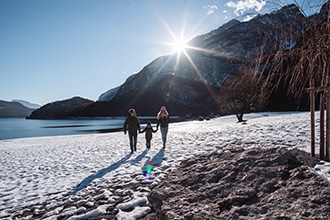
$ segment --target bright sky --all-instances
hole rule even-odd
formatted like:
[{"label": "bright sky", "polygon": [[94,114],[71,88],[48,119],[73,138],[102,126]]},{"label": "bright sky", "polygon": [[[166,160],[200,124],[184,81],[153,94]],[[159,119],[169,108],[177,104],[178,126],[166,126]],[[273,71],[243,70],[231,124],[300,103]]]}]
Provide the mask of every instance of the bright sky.
[{"label": "bright sky", "polygon": [[[0,0],[0,100],[22,99],[42,105],[55,101],[79,96],[96,101],[100,94],[123,83],[128,76],[139,71],[157,57],[168,54],[172,51],[175,38],[182,36],[185,40],[211,31],[239,15],[241,20],[245,19],[247,13],[266,13],[294,1],[292,0],[272,1],[277,3],[266,3],[262,0],[96,0]],[[307,0],[301,0],[304,6]]]}]

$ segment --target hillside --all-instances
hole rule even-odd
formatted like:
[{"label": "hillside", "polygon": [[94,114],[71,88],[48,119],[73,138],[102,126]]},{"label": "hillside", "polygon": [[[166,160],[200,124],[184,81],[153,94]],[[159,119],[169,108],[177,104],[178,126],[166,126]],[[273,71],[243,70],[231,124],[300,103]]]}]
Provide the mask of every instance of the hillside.
[{"label": "hillside", "polygon": [[34,109],[32,109],[28,108],[21,104],[17,102],[12,102],[4,101],[0,100],[0,118],[24,118],[30,115]]},{"label": "hillside", "polygon": [[32,112],[28,119],[64,119],[72,117],[78,117],[81,116],[76,113],[84,109],[93,103],[95,103],[93,101],[79,97],[73,97],[73,98],[61,101],[58,101],[47,104],[36,110]]},{"label": "hillside", "polygon": [[37,109],[41,107],[39,104],[32,103],[28,101],[24,100],[17,99],[13,99],[12,102],[16,102],[20,103],[25,106],[31,109]]},{"label": "hillside", "polygon": [[[283,49],[290,49],[305,31],[304,23],[308,22],[308,18],[304,16],[296,5],[289,5],[271,13],[258,16],[247,22],[241,22],[233,20],[206,34],[198,36],[188,43],[193,48],[186,48],[186,54],[182,54],[178,60],[178,54],[174,54],[157,58],[145,67],[138,73],[129,77],[123,84],[100,95],[98,101],[106,102],[110,109],[109,114],[119,114],[125,109],[134,106],[141,115],[157,111],[160,105],[166,105],[171,113],[177,115],[184,115],[189,114],[206,116],[211,113],[221,113],[223,108],[222,103],[216,103],[219,95],[219,90],[227,79],[232,77],[245,65],[261,54],[271,54]],[[283,110],[290,110],[298,108],[295,104],[280,93],[272,99],[280,103],[286,102]]]}]

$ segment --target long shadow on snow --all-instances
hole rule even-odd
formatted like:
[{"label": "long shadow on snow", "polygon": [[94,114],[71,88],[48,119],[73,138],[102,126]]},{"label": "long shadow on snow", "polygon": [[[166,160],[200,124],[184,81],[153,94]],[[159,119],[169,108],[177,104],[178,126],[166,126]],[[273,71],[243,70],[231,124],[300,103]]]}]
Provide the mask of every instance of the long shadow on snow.
[{"label": "long shadow on snow", "polygon": [[129,154],[127,155],[117,162],[106,168],[102,169],[95,174],[93,174],[87,177],[77,185],[75,189],[68,193],[68,195],[70,195],[74,194],[83,189],[87,187],[92,181],[96,179],[101,178],[106,174],[116,169],[122,164],[126,161],[131,157],[131,154]]},{"label": "long shadow on snow", "polygon": [[151,161],[153,162],[154,166],[158,166],[162,163],[164,155],[165,149],[163,148],[161,148],[157,154],[153,157]]},{"label": "long shadow on snow", "polygon": [[142,153],[133,160],[129,162],[131,163],[129,164],[135,164],[142,160],[146,155],[148,151],[146,148],[143,153]]}]

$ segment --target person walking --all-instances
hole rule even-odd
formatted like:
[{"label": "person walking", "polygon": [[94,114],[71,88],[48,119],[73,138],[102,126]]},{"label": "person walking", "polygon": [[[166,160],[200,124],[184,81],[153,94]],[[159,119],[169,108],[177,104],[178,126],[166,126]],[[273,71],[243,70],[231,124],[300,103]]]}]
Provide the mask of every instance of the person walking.
[{"label": "person walking", "polygon": [[140,124],[139,120],[136,116],[136,112],[135,109],[131,108],[130,110],[129,108],[129,115],[126,119],[124,123],[124,132],[125,136],[128,130],[129,141],[130,143],[131,153],[133,153],[133,151],[136,151],[137,140],[138,130],[140,133]]},{"label": "person walking", "polygon": [[159,129],[155,130],[154,130],[152,126],[150,121],[148,121],[147,124],[147,126],[140,132],[143,133],[145,132],[146,145],[147,149],[150,149],[151,145],[152,133],[158,132],[156,131]]},{"label": "person walking", "polygon": [[163,148],[167,147],[166,146],[167,136],[168,130],[168,126],[170,118],[169,113],[167,111],[165,106],[162,106],[160,110],[157,115],[157,121],[158,119],[157,127],[157,131],[159,126],[160,126],[160,128],[163,144]]}]

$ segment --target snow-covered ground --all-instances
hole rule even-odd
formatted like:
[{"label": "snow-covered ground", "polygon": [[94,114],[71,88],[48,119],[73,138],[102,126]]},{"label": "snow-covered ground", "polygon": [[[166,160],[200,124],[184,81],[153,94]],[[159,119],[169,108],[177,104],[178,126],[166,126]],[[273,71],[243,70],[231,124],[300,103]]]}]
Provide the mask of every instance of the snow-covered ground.
[{"label": "snow-covered ground", "polygon": [[[39,203],[64,197],[74,197],[78,204],[80,196],[87,194],[95,189],[102,193],[90,199],[89,204],[96,204],[95,200],[106,197],[108,204],[99,205],[96,209],[86,212],[79,205],[69,210],[62,205],[54,203],[55,208],[43,217],[55,218],[65,212],[70,212],[71,219],[82,219],[99,215],[105,212],[113,200],[111,187],[116,183],[131,182],[144,182],[145,189],[134,192],[134,198],[116,205],[119,211],[117,219],[135,219],[144,215],[151,210],[145,203],[149,185],[157,184],[184,159],[196,154],[211,152],[217,149],[221,149],[237,147],[282,147],[297,148],[310,152],[310,112],[292,113],[253,113],[245,115],[246,124],[237,123],[236,116],[228,116],[212,119],[208,121],[191,121],[170,124],[167,148],[163,151],[161,141],[160,132],[154,133],[150,151],[146,151],[144,133],[138,136],[137,152],[131,155],[127,136],[120,132],[97,134],[30,138],[4,140],[0,141],[0,218],[9,218],[16,210],[34,205],[37,211]],[[330,163],[323,162],[312,169],[330,182]],[[154,166],[149,178],[145,177],[146,164],[151,161]],[[315,144],[318,146],[318,139]]]}]

